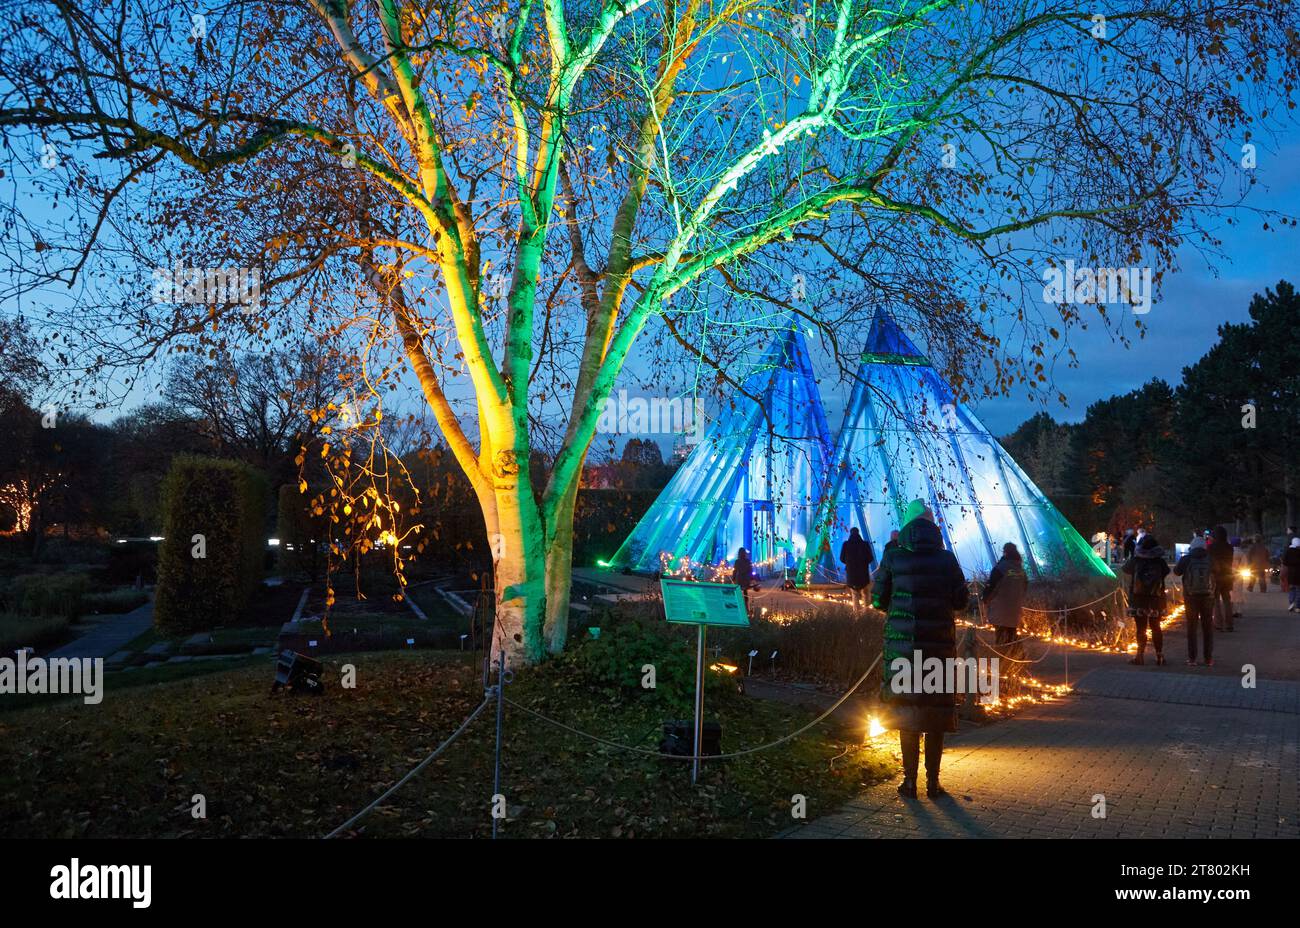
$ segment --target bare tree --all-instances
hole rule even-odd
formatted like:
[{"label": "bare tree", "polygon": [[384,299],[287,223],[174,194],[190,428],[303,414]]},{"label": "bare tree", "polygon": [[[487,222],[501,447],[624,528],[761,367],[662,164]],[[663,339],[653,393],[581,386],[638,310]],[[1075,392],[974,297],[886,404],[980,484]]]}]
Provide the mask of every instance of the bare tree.
[{"label": "bare tree", "polygon": [[339,396],[339,373],[329,361],[307,346],[258,354],[225,355],[212,362],[192,355],[182,355],[170,368],[163,396],[177,412],[193,418],[208,440],[223,454],[239,457],[268,470],[294,455],[317,431],[306,410],[320,409]]}]

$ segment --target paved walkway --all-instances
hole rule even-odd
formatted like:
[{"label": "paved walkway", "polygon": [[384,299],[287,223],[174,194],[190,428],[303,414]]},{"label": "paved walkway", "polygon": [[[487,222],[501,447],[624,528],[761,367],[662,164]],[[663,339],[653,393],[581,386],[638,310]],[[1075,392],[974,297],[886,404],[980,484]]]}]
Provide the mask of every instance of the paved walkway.
[{"label": "paved walkway", "polygon": [[[1300,666],[1300,617],[1286,614],[1281,595],[1275,592],[1248,599],[1234,634],[1218,636],[1214,669],[1184,667],[1185,640],[1179,631],[1166,636],[1167,667],[1130,667],[1121,656],[1087,655],[1091,669],[1079,677],[1081,660],[1071,664],[1076,693],[1062,701],[1029,707],[1015,718],[952,737],[944,757],[943,779],[952,796],[940,801],[901,801],[892,782],[875,787],[837,813],[790,830],[786,837],[1300,837]],[[1242,664],[1254,664],[1259,684],[1251,690],[1242,686]]]},{"label": "paved walkway", "polygon": [[151,601],[130,612],[116,616],[110,616],[97,623],[87,634],[50,653],[45,657],[70,658],[107,658],[120,650],[128,643],[153,626],[153,603]]}]

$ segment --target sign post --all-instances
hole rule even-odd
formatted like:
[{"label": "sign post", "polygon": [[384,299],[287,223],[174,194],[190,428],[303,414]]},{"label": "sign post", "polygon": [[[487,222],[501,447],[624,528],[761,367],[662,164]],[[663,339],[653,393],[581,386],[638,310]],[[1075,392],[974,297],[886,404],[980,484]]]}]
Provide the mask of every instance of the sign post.
[{"label": "sign post", "polygon": [[707,626],[749,627],[742,590],[737,585],[668,579],[662,579],[661,584],[666,620],[671,623],[697,625],[697,660],[695,686],[693,736],[692,784],[697,782],[703,744],[703,702],[706,659]]},{"label": "sign post", "polygon": [[693,735],[692,784],[697,782],[703,742],[702,736],[703,724],[703,698],[707,625],[700,623],[697,628],[697,662],[695,678],[694,715]]}]

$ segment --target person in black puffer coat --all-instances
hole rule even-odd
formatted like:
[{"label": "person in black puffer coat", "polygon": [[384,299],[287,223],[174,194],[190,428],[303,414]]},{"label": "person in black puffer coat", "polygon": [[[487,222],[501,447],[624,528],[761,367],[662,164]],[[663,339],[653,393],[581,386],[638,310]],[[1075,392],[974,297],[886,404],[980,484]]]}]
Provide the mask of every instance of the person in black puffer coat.
[{"label": "person in black puffer coat", "polygon": [[915,798],[921,737],[924,733],[927,794],[935,798],[944,794],[939,778],[944,732],[957,730],[955,692],[925,693],[895,692],[891,681],[902,673],[908,675],[898,682],[911,678],[913,661],[935,658],[945,662],[956,657],[954,612],[965,608],[969,597],[966,581],[955,556],[944,548],[943,537],[924,501],[916,500],[908,506],[897,546],[886,551],[875,576],[874,605],[887,614],[884,636],[882,699],[890,716],[890,726],[899,729],[905,775],[898,792],[906,798]]}]

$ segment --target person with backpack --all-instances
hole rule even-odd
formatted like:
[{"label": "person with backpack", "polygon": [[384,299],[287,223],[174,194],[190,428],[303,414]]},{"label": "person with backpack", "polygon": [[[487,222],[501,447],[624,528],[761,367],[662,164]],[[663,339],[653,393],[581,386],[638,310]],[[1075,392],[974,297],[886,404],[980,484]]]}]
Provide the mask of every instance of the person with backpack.
[{"label": "person with backpack", "polygon": [[1283,569],[1289,580],[1288,598],[1289,604],[1288,611],[1293,613],[1300,612],[1300,537],[1291,537],[1289,546],[1284,552],[1282,557]]},{"label": "person with backpack", "polygon": [[1166,663],[1163,653],[1163,635],[1160,623],[1165,611],[1166,599],[1164,580],[1170,569],[1155,536],[1146,533],[1137,545],[1133,556],[1125,562],[1121,570],[1129,576],[1129,612],[1133,616],[1136,628],[1137,653],[1130,663],[1143,666],[1148,633],[1155,649],[1156,665],[1161,666]]},{"label": "person with backpack", "polygon": [[1212,650],[1213,646],[1213,575],[1212,568],[1204,537],[1193,537],[1188,553],[1179,559],[1173,570],[1174,576],[1181,576],[1184,595],[1188,657],[1187,666],[1197,665],[1197,636],[1199,628],[1203,646],[1204,666],[1213,666]]},{"label": "person with backpack", "polygon": [[[1023,602],[1028,583],[1021,556],[1015,544],[1009,542],[1004,545],[1003,554],[990,574],[982,598],[987,610],[988,622],[996,628],[995,645],[999,648],[1011,649],[1018,640],[1018,628],[1021,618]],[[1011,654],[1013,660],[1018,658],[1018,654]]]},{"label": "person with backpack", "polygon": [[854,526],[840,549],[839,559],[845,566],[845,574],[846,584],[851,594],[854,610],[859,611],[870,602],[867,594],[871,579],[871,566],[875,560],[874,553],[871,543],[862,537],[858,528]]},{"label": "person with backpack", "polygon": [[1234,628],[1234,615],[1231,595],[1234,583],[1234,550],[1223,525],[1218,525],[1213,529],[1207,546],[1212,565],[1214,585],[1213,595],[1214,615],[1214,625],[1217,630],[1232,632]]}]

